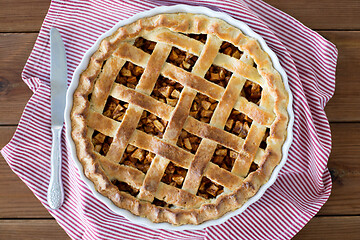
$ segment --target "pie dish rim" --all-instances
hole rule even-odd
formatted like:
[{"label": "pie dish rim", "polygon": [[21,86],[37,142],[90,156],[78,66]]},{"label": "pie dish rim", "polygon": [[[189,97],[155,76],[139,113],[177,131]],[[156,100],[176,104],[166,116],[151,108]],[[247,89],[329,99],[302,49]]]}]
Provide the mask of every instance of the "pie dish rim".
[{"label": "pie dish rim", "polygon": [[[275,181],[280,170],[285,163],[287,158],[288,151],[291,145],[292,139],[292,129],[294,120],[294,116],[292,108],[292,96],[285,71],[281,66],[277,57],[273,51],[268,47],[262,37],[257,34],[243,22],[234,19],[225,13],[212,10],[206,7],[194,6],[179,4],[181,5],[165,6],[158,7],[147,11],[141,12],[129,18],[119,22],[106,32],[99,37],[91,48],[87,50],[78,66],[74,72],[71,83],[68,89],[66,100],[65,116],[66,134],[67,141],[70,147],[71,155],[80,172],[81,179],[88,185],[94,196],[104,203],[114,212],[126,218],[134,223],[157,229],[182,230],[198,230],[210,226],[221,224],[233,216],[237,215],[244,211],[247,207],[258,200]],[[83,170],[83,166],[77,157],[76,150],[71,134],[71,123],[70,116],[72,108],[73,94],[78,86],[80,75],[87,67],[91,56],[99,47],[101,41],[105,38],[111,35],[120,27],[131,23],[139,19],[149,17],[160,14],[169,13],[176,13],[182,12],[205,15],[209,17],[221,19],[233,26],[239,29],[246,35],[255,38],[259,43],[264,51],[269,55],[274,67],[280,74],[289,98],[287,109],[289,120],[287,130],[287,135],[282,147],[282,157],[280,163],[274,169],[269,180],[263,185],[260,188],[256,194],[245,202],[242,206],[234,211],[228,212],[219,218],[206,221],[197,225],[184,224],[186,225],[175,226],[165,222],[159,223],[155,223],[147,218],[134,215],[129,211],[118,207],[108,198],[99,193],[95,188],[94,183],[86,177]]]}]

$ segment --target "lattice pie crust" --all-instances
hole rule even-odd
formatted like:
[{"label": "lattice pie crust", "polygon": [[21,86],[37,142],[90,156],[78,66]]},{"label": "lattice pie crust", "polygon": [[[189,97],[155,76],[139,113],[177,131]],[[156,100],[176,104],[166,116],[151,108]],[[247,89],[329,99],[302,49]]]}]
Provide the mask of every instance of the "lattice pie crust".
[{"label": "lattice pie crust", "polygon": [[103,40],[97,51],[93,54],[86,70],[81,74],[78,87],[75,92],[71,115],[72,125],[72,137],[76,145],[77,155],[83,166],[85,174],[95,185],[97,191],[112,200],[115,205],[154,222],[168,222],[175,225],[196,224],[219,217],[242,206],[269,178],[281,158],[281,148],[285,139],[288,120],[287,110],[288,96],[279,73],[274,69],[267,53],[263,51],[257,41],[245,35],[238,29],[218,19],[186,13],[164,14],[142,19],[120,28],[111,36]]}]

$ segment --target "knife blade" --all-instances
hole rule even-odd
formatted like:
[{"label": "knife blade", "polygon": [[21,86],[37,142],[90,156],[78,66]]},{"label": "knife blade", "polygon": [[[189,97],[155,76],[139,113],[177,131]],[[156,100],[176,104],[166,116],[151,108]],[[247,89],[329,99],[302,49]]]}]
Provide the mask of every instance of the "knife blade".
[{"label": "knife blade", "polygon": [[64,119],[64,113],[66,101],[67,79],[67,72],[66,55],[63,41],[59,32],[56,28],[51,28],[50,33],[50,58],[51,62],[50,67],[50,76],[51,98],[51,123],[52,137],[51,166],[51,173],[47,197],[50,208],[57,209],[62,205],[64,198],[64,194],[61,177],[61,135]]}]

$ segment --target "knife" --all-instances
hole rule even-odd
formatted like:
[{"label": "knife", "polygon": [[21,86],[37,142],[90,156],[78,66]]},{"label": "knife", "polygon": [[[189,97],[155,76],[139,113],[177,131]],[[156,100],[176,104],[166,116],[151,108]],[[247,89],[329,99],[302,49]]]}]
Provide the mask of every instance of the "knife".
[{"label": "knife", "polygon": [[51,28],[50,33],[50,54],[51,62],[50,75],[51,97],[51,120],[52,140],[51,163],[51,173],[49,186],[47,196],[49,206],[53,209],[58,209],[62,205],[64,198],[64,194],[61,177],[61,136],[64,119],[64,112],[66,100],[67,80],[67,74],[66,55],[63,41],[59,32],[56,28]]}]

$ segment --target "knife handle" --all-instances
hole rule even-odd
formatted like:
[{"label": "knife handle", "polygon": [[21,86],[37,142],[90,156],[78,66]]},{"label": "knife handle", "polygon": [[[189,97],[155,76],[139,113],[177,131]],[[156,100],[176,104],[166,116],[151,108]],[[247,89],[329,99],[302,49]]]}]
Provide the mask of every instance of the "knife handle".
[{"label": "knife handle", "polygon": [[64,194],[61,177],[61,137],[62,127],[58,127],[56,128],[52,128],[52,140],[51,163],[51,173],[49,186],[47,196],[48,203],[50,207],[55,210],[59,208],[62,204],[64,199]]}]

